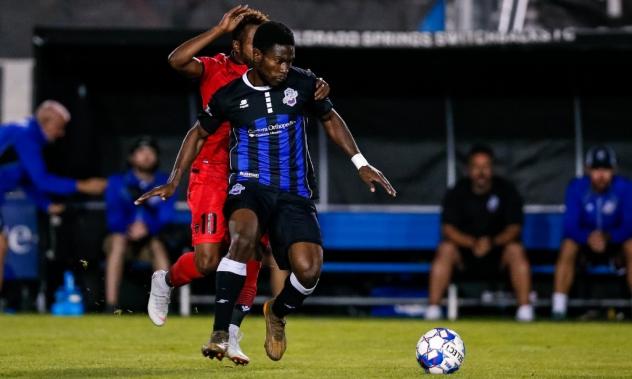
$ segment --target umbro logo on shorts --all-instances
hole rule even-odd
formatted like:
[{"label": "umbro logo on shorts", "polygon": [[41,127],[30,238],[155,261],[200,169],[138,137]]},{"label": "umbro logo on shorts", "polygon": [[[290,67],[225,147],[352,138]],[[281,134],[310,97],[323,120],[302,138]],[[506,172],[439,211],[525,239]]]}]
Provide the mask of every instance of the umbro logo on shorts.
[{"label": "umbro logo on shorts", "polygon": [[231,195],[238,195],[242,193],[245,188],[242,184],[238,183],[234,185],[233,186],[228,193]]}]

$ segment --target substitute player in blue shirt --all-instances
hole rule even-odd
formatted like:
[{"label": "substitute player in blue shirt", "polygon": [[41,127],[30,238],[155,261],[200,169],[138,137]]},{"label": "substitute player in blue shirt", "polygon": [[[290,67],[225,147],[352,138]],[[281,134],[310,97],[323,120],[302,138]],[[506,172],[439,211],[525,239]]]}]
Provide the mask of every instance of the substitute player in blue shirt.
[{"label": "substitute player in blue shirt", "polygon": [[[64,136],[66,126],[70,119],[70,114],[66,108],[58,102],[51,100],[47,100],[38,107],[34,116],[21,121],[0,125],[0,205],[4,199],[4,194],[22,188],[34,201],[39,208],[50,213],[59,213],[63,212],[63,206],[51,202],[47,194],[66,195],[74,194],[78,192],[93,195],[101,194],[105,190],[106,180],[99,178],[80,180],[57,176],[48,172],[42,154],[42,150],[46,144],[51,143]],[[4,258],[8,248],[1,215],[0,213],[0,290],[2,286],[3,280]]]},{"label": "substitute player in blue shirt", "polygon": [[155,140],[149,137],[141,137],[135,142],[130,151],[128,162],[130,169],[123,173],[114,175],[108,178],[108,185],[105,193],[107,226],[109,234],[105,244],[105,248],[107,256],[106,269],[106,313],[112,313],[118,308],[119,290],[122,277],[126,253],[151,261],[155,270],[169,268],[169,259],[166,247],[158,237],[159,232],[163,229],[165,225],[173,221],[175,214],[175,196],[166,201],[155,198],[151,199],[141,206],[135,206],[134,201],[139,195],[157,186],[167,182],[167,175],[158,170],[159,148]]},{"label": "substitute player in blue shirt", "polygon": [[[225,355],[228,344],[228,328],[235,301],[244,283],[246,272],[246,263],[255,253],[255,249],[262,233],[268,230],[275,259],[281,269],[291,269],[280,295],[264,304],[266,323],[266,351],[271,360],[280,360],[286,349],[285,328],[285,316],[295,311],[315,289],[319,278],[323,259],[321,235],[313,200],[317,197],[314,172],[308,148],[306,131],[308,114],[320,120],[328,135],[353,161],[361,179],[375,192],[374,181],[379,184],[392,196],[397,195],[395,190],[381,172],[369,164],[360,152],[345,123],[334,109],[329,99],[314,101],[317,78],[310,72],[292,67],[295,54],[293,33],[284,24],[267,22],[258,27],[253,40],[253,69],[216,92],[194,127],[188,132],[171,175],[176,183],[195,157],[197,142],[216,131],[224,120],[231,122],[229,193],[224,212],[228,220],[231,243],[227,256],[222,259],[217,270],[215,321],[211,339],[202,351],[205,356],[221,359]],[[169,184],[154,190],[139,198],[139,203],[152,196],[168,197],[173,192],[173,185]]]},{"label": "substitute player in blue shirt", "polygon": [[604,146],[597,146],[587,152],[585,165],[588,174],[583,177],[572,180],[567,189],[565,202],[564,227],[564,237],[556,267],[555,276],[552,313],[555,319],[565,319],[567,308],[567,297],[573,282],[577,258],[594,263],[613,263],[627,268],[627,278],[628,284],[632,290],[632,187],[630,181],[616,174],[617,162],[615,153],[611,148]]}]

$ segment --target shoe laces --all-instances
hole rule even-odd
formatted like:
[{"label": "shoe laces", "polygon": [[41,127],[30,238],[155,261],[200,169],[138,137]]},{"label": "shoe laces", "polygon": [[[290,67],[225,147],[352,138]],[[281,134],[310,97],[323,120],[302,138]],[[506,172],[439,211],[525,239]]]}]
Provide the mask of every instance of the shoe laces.
[{"label": "shoe laces", "polygon": [[167,293],[167,295],[164,295],[153,293],[153,295],[155,298],[155,303],[158,305],[166,305],[170,304],[170,299],[171,289],[169,289]]},{"label": "shoe laces", "polygon": [[284,339],[284,328],[286,324],[286,320],[282,318],[279,318],[275,316],[273,320],[274,327],[272,328],[275,339],[280,340]]}]

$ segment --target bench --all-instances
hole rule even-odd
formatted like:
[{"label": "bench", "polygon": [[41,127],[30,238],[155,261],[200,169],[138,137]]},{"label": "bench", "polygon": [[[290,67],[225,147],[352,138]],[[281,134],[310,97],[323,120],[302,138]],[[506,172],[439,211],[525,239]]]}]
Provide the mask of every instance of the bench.
[{"label": "bench", "polygon": [[[397,251],[424,250],[435,250],[440,240],[440,208],[435,206],[385,207],[378,206],[370,207],[330,207],[319,210],[319,220],[323,236],[324,248],[330,250],[356,250],[360,251],[383,250]],[[526,206],[525,211],[525,220],[523,228],[523,242],[527,250],[545,250],[557,253],[563,233],[562,226],[563,206]],[[322,273],[339,274],[413,274],[428,275],[432,264],[425,262],[380,262],[326,261],[323,266]],[[326,306],[346,305],[363,306],[405,304],[426,304],[427,300],[418,298],[387,298],[322,296],[308,298],[306,304]],[[180,301],[180,314],[189,315],[191,303],[212,303],[214,297],[206,295],[191,295],[189,287],[184,287],[181,292]],[[477,299],[458,299],[456,286],[450,285],[446,304],[453,315],[457,313],[457,307],[466,306],[488,306]],[[571,299],[568,306],[628,306],[631,301],[618,299]],[[602,265],[587,268],[586,274],[597,276],[612,276],[617,274],[616,270],[610,266]],[[554,264],[531,265],[532,273],[540,275],[554,275]],[[549,299],[541,299],[536,302],[536,306],[550,306]],[[504,299],[502,306],[512,305],[512,299]],[[259,296],[255,303],[262,303],[266,297]],[[188,222],[187,215],[181,215],[183,222]]]}]

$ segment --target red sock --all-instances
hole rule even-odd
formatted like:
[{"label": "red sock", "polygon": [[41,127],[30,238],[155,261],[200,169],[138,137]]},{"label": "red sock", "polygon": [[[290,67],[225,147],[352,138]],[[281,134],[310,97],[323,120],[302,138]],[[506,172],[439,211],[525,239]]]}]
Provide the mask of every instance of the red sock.
[{"label": "red sock", "polygon": [[236,304],[243,305],[250,307],[253,305],[257,290],[257,281],[259,272],[261,268],[261,262],[256,260],[249,260],[247,263],[247,273],[246,280],[237,300]]},{"label": "red sock", "polygon": [[172,265],[168,273],[168,279],[172,287],[179,287],[188,284],[193,280],[205,276],[197,270],[195,263],[195,252],[188,252],[181,255],[177,261]]}]

